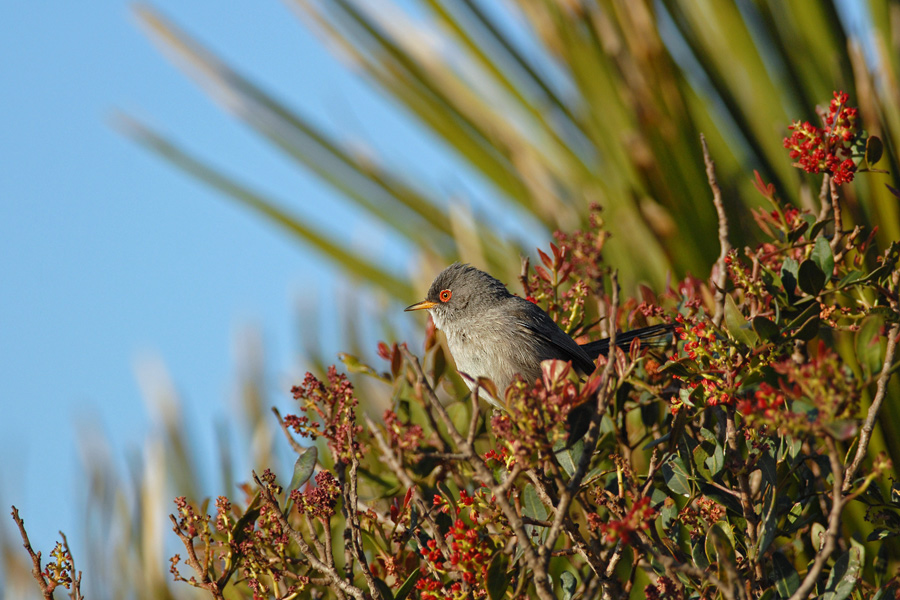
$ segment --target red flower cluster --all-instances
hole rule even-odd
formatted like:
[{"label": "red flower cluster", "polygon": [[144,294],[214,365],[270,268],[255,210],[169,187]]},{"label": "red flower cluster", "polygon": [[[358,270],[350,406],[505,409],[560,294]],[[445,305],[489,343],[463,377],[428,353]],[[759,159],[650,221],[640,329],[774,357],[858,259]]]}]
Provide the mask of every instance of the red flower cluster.
[{"label": "red flower cluster", "polygon": [[337,501],[341,494],[340,485],[334,476],[329,471],[319,471],[315,477],[316,487],[308,487],[305,491],[293,490],[290,496],[300,511],[325,522],[334,514]]},{"label": "red flower cluster", "polygon": [[481,533],[474,527],[470,527],[461,519],[457,519],[447,533],[447,543],[451,556],[445,557],[434,540],[430,540],[421,550],[422,555],[436,575],[444,574],[452,571],[458,573],[462,581],[457,581],[447,587],[436,577],[424,576],[416,583],[416,589],[420,590],[422,600],[445,600],[449,597],[455,600],[472,597],[480,597],[485,595],[484,585],[489,561],[495,550],[493,543],[489,537]]},{"label": "red flower cluster", "polygon": [[656,586],[649,584],[645,587],[644,592],[647,600],[681,600],[685,597],[684,588],[678,585],[670,578],[666,576],[660,576],[657,580]]},{"label": "red flower cluster", "polygon": [[776,411],[784,405],[784,395],[770,385],[763,382],[755,393],[753,399],[746,399],[740,400],[737,404],[738,410],[745,415],[758,414],[770,418],[774,416]]},{"label": "red flower cluster", "polygon": [[383,418],[390,442],[392,448],[409,451],[416,451],[423,437],[423,428],[419,425],[412,425],[402,422],[396,413],[388,409],[383,413]]},{"label": "red flower cluster", "polygon": [[810,173],[829,172],[833,175],[835,183],[839,185],[852,180],[857,167],[851,157],[853,143],[858,133],[857,120],[857,109],[845,106],[849,96],[843,92],[834,92],[834,99],[831,101],[828,114],[824,119],[824,128],[819,128],[807,122],[794,121],[788,129],[793,132],[790,137],[784,139],[784,147],[790,150],[790,158],[796,161],[793,165]]},{"label": "red flower cluster", "polygon": [[520,379],[507,390],[507,411],[495,413],[491,421],[493,433],[505,446],[511,458],[505,460],[508,468],[512,463],[512,459],[526,461],[542,452],[549,452],[554,443],[565,438],[566,434],[563,426],[571,410],[590,397],[590,385],[581,390],[568,378],[572,368],[571,363],[547,360],[542,363],[542,379],[529,385]]},{"label": "red flower cluster", "polygon": [[603,221],[600,215],[602,209],[600,205],[594,202],[590,206],[589,227],[586,231],[578,230],[570,234],[559,231],[554,232],[554,237],[559,245],[569,249],[574,272],[579,280],[591,282],[598,287],[607,270],[602,263],[602,251],[609,234],[603,227]]},{"label": "red flower cluster", "polygon": [[[356,424],[355,410],[358,402],[353,393],[353,387],[344,374],[338,374],[333,364],[328,371],[328,386],[308,372],[302,384],[292,388],[293,397],[301,403],[301,411],[308,414],[303,416],[287,415],[283,421],[297,433],[314,440],[319,436],[325,437],[336,462],[349,463],[353,455],[359,456],[359,443],[356,438],[363,428]],[[318,420],[310,419],[309,414],[317,415]]]},{"label": "red flower cluster", "polygon": [[650,497],[645,497],[635,502],[624,518],[620,520],[611,520],[605,524],[597,519],[590,519],[590,528],[599,529],[607,542],[614,543],[620,540],[624,543],[630,543],[635,532],[640,530],[645,531],[649,530],[652,521],[657,515],[657,511],[650,506]]}]

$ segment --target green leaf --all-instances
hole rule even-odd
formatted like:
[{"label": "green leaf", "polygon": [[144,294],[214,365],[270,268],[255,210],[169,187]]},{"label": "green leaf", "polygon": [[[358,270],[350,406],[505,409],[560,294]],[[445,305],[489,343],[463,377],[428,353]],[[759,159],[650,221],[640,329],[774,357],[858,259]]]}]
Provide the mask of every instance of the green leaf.
[{"label": "green leaf", "polygon": [[571,448],[564,448],[566,442],[560,441],[555,445],[554,449],[558,461],[570,478],[574,473],[578,463],[584,450],[584,444],[583,439],[579,439]]},{"label": "green leaf", "polygon": [[379,592],[381,596],[384,600],[395,600],[391,588],[381,579],[375,576],[374,580]]},{"label": "green leaf", "polygon": [[826,282],[826,275],[818,265],[811,260],[805,260],[799,265],[798,278],[798,282],[800,289],[811,296],[817,296],[824,286]]},{"label": "green leaf", "polygon": [[750,327],[747,321],[736,305],[732,297],[727,295],[725,301],[725,323],[728,331],[732,338],[741,343],[748,346],[754,346],[758,340],[758,336]]},{"label": "green leaf", "polygon": [[765,483],[770,486],[777,486],[777,466],[774,457],[768,453],[764,453],[757,463],[761,471]]},{"label": "green leaf", "polygon": [[891,552],[888,544],[880,544],[879,550],[873,562],[873,569],[875,577],[875,585],[880,587],[888,570],[889,560],[891,557]]},{"label": "green leaf", "polygon": [[705,549],[709,562],[721,564],[726,561],[734,563],[734,556],[733,537],[729,531],[730,527],[724,520],[716,523],[708,530],[705,545]]},{"label": "green leaf", "polygon": [[885,539],[898,536],[900,532],[891,530],[884,528],[880,527],[875,529],[867,536],[866,541],[871,542]]},{"label": "green leaf", "polygon": [[781,277],[784,288],[789,296],[793,295],[797,287],[799,265],[795,259],[789,257],[784,260],[781,271]]},{"label": "green leaf", "polygon": [[290,496],[290,492],[298,489],[309,480],[316,466],[318,452],[316,446],[309,446],[298,458],[294,466],[292,478],[287,490],[285,504],[282,511],[287,514],[292,510],[293,502]]},{"label": "green leaf", "polygon": [[288,490],[289,492],[297,489],[307,482],[311,477],[317,463],[317,458],[318,452],[316,446],[311,446],[302,453],[295,463],[292,478]]},{"label": "green leaf", "polygon": [[820,596],[820,600],[844,600],[850,596],[856,585],[860,572],[864,551],[862,546],[857,543],[853,544],[849,551],[840,556],[835,563],[830,573],[826,584],[825,593]]},{"label": "green leaf", "polygon": [[[533,519],[543,521],[547,520],[549,514],[547,509],[540,499],[535,488],[532,484],[527,484],[522,492],[523,515]],[[530,536],[534,536],[537,531],[539,539],[543,540],[547,533],[547,528],[530,525],[526,525],[526,529]]]},{"label": "green leaf", "polygon": [[804,323],[793,333],[792,338],[804,341],[808,341],[816,337],[818,334],[820,326],[820,319],[818,315],[811,317]]},{"label": "green leaf", "polygon": [[794,308],[799,309],[805,306],[788,324],[786,329],[790,330],[799,328],[811,318],[820,314],[821,308],[817,300],[807,298],[803,301],[796,304]]},{"label": "green leaf", "polygon": [[571,572],[566,570],[560,574],[560,585],[563,591],[563,600],[570,600],[574,597],[577,587],[577,579]]},{"label": "green leaf", "polygon": [[523,491],[523,514],[531,518],[539,520],[546,520],[549,514],[547,508],[540,500],[535,488],[532,484],[527,484]]},{"label": "green leaf", "polygon": [[781,552],[775,552],[772,556],[773,576],[775,587],[777,592],[782,599],[789,598],[796,590],[800,584],[800,579],[799,575],[794,567]]},{"label": "green leaf", "polygon": [[491,600],[501,600],[504,596],[510,581],[508,573],[509,565],[509,558],[504,552],[499,552],[495,554],[488,567],[487,574],[487,589],[488,595]]},{"label": "green leaf", "polygon": [[876,136],[871,136],[866,140],[865,157],[866,165],[870,167],[880,161],[883,155],[884,145],[880,138]]},{"label": "green leaf", "polygon": [[415,585],[420,576],[420,568],[416,568],[407,578],[394,595],[394,600],[404,600],[415,587]]},{"label": "green leaf", "polygon": [[701,537],[695,538],[692,535],[690,540],[691,548],[691,554],[694,564],[701,569],[706,569],[711,564],[706,554],[704,538]]},{"label": "green leaf", "polygon": [[856,334],[855,347],[857,359],[866,376],[877,372],[881,369],[883,361],[883,352],[881,341],[879,335],[883,322],[879,317],[867,317],[863,322]]},{"label": "green leaf", "polygon": [[724,450],[723,445],[717,442],[716,445],[715,450],[706,460],[706,465],[709,470],[712,477],[716,476],[723,470],[725,462]]},{"label": "green leaf", "polygon": [[826,276],[826,280],[831,278],[835,265],[834,256],[830,245],[827,239],[823,236],[819,236],[816,240],[813,250],[810,257]]},{"label": "green leaf", "polygon": [[771,320],[764,316],[757,315],[752,320],[752,325],[753,329],[762,340],[769,341],[773,341],[777,339],[780,334],[780,328]]},{"label": "green leaf", "polygon": [[778,516],[775,510],[777,502],[774,486],[767,486],[765,492],[761,520],[758,526],[758,550],[755,557],[764,556],[771,543],[774,541],[776,533],[778,529]]},{"label": "green leaf", "polygon": [[811,526],[810,531],[810,538],[814,548],[818,551],[825,544],[825,536],[826,530],[825,526],[818,522],[814,522]]},{"label": "green leaf", "polygon": [[670,490],[675,493],[684,496],[691,496],[691,486],[688,478],[687,471],[680,457],[675,457],[662,466],[661,470],[665,481]]},{"label": "green leaf", "polygon": [[829,218],[821,221],[816,221],[813,225],[809,232],[808,239],[814,239],[818,237],[820,232],[824,229],[825,226],[833,221],[833,219]]},{"label": "green leaf", "polygon": [[863,278],[864,274],[861,270],[852,270],[843,277],[839,282],[836,287],[839,289],[849,285],[858,281]]}]

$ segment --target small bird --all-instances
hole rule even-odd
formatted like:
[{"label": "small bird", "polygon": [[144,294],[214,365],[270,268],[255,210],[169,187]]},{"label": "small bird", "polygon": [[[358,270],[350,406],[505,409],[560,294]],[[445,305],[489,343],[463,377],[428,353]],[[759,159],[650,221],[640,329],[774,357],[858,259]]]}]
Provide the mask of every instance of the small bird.
[{"label": "small bird", "polygon": [[[487,377],[503,392],[519,374],[527,381],[533,382],[541,376],[541,361],[551,359],[570,361],[579,374],[588,375],[594,371],[596,357],[608,351],[609,339],[592,342],[581,346],[560,328],[545,311],[535,304],[508,291],[504,284],[488,274],[467,264],[454,263],[441,272],[432,283],[425,300],[407,307],[406,311],[428,309],[437,328],[443,331],[458,370],[470,377],[466,382],[470,389],[474,389],[478,377]],[[617,335],[617,345],[627,346],[635,338],[663,337],[670,329],[670,325],[656,325]]]}]

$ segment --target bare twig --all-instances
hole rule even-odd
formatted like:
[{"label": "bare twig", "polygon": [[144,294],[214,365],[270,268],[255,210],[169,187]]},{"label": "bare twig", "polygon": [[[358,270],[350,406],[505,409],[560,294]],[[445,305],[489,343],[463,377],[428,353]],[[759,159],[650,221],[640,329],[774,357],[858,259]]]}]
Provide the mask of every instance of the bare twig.
[{"label": "bare twig", "polygon": [[32,574],[39,586],[43,597],[47,600],[53,600],[53,590],[48,583],[43,574],[41,566],[41,552],[35,552],[31,545],[22,520],[16,507],[12,506],[12,515],[13,519],[17,525],[23,541],[23,544],[33,563]]},{"label": "bare twig", "polygon": [[841,515],[845,502],[841,495],[843,481],[841,459],[834,442],[829,436],[824,439],[829,449],[829,456],[834,481],[832,490],[833,500],[828,522],[829,525],[825,535],[825,542],[817,553],[814,561],[800,585],[791,596],[789,600],[800,600],[806,598],[813,587],[826,562],[836,547],[836,541],[840,528]]},{"label": "bare twig", "polygon": [[286,423],[283,419],[279,411],[275,406],[271,409],[275,416],[291,447],[298,455],[303,453],[306,449],[293,438]]},{"label": "bare twig", "polygon": [[474,388],[473,388],[471,397],[472,399],[472,411],[467,438],[467,443],[469,446],[473,446],[476,436],[478,419],[480,414],[479,392],[481,388],[477,380]]},{"label": "bare twig", "polygon": [[209,569],[202,565],[198,557],[194,546],[192,537],[185,532],[174,515],[170,514],[169,517],[173,524],[173,530],[182,542],[188,554],[188,560],[184,562],[189,566],[192,567],[199,578],[199,584],[194,584],[210,592],[216,600],[225,600],[221,590],[217,582],[212,580],[209,575]]},{"label": "bare twig", "polygon": [[309,561],[310,565],[324,575],[342,591],[360,600],[365,600],[365,593],[361,589],[354,586],[342,577],[335,569],[316,557],[312,549],[300,533],[290,525],[286,517],[282,512],[276,499],[270,489],[262,483],[257,474],[253,472],[253,478],[260,489],[260,497],[268,508],[275,516],[282,528],[297,545]]},{"label": "bare twig", "polygon": [[574,473],[565,487],[561,492],[552,526],[540,551],[546,568],[549,564],[550,552],[555,545],[572,502],[590,465],[599,437],[599,429],[613,386],[613,375],[617,352],[616,341],[617,330],[616,323],[616,316],[618,308],[618,287],[617,272],[611,273],[612,299],[610,310],[610,350],[597,393],[596,407],[587,432],[584,438],[584,448],[578,464]]},{"label": "bare twig", "polygon": [[[747,533],[750,547],[756,548],[758,544],[757,527],[759,518],[754,509],[752,500],[748,474],[742,467],[736,475],[738,481],[740,493],[739,497],[743,515],[747,525]],[[734,406],[729,406],[726,411],[726,442],[733,457],[738,461],[741,455],[737,444]],[[763,580],[764,574],[757,556],[752,556],[755,578],[754,584],[759,585]],[[740,587],[740,581],[736,584]]]},{"label": "bare twig", "polygon": [[828,196],[830,176],[826,173],[823,178],[819,193],[820,211],[817,217],[817,222],[822,222],[826,220],[831,210],[832,206]]},{"label": "bare twig", "polygon": [[842,490],[847,492],[852,485],[855,474],[867,454],[872,432],[886,394],[887,386],[890,379],[892,367],[900,333],[900,323],[894,323],[889,331],[886,350],[883,365],[876,386],[876,394],[868,410],[866,419],[862,428],[855,456],[845,472]]},{"label": "bare twig", "polygon": [[[383,597],[381,589],[376,583],[368,563],[362,543],[362,532],[357,509],[358,499],[358,472],[359,462],[356,452],[351,452],[351,460],[349,478],[349,486],[345,486],[345,503],[348,524],[352,534],[352,540],[355,553],[364,577],[369,587],[369,593],[377,600],[388,600]],[[352,436],[352,432],[347,431],[348,438]],[[349,442],[352,449],[352,438]]]},{"label": "bare twig", "polygon": [[528,282],[528,273],[530,266],[530,259],[526,256],[522,256],[521,271],[519,277],[520,282],[522,286],[524,294],[527,296],[531,294],[530,288]]},{"label": "bare twig", "polygon": [[[842,215],[838,192],[838,187],[831,176],[825,175],[829,182],[832,210],[834,217],[834,234],[830,244],[833,252],[840,246],[843,235]],[[830,274],[825,274],[829,276]]]},{"label": "bare twig", "polygon": [[715,164],[710,155],[704,134],[700,136],[708,182],[713,195],[713,202],[716,209],[718,221],[718,234],[720,246],[720,254],[716,263],[714,280],[716,305],[716,309],[713,321],[716,326],[720,325],[724,316],[727,276],[726,258],[732,249],[728,236],[728,222],[724,207],[721,191],[715,175]]},{"label": "bare twig", "polygon": [[662,461],[659,460],[658,451],[658,447],[654,447],[651,455],[646,478],[644,485],[640,493],[645,496],[650,492],[655,474],[661,465]]},{"label": "bare twig", "polygon": [[726,600],[735,600],[733,587],[721,580],[715,575],[705,570],[688,563],[683,563],[674,558],[667,555],[659,554],[653,554],[653,558],[661,564],[667,569],[678,572],[684,573],[692,577],[706,581],[716,587]]},{"label": "bare twig", "polygon": [[451,552],[435,520],[431,510],[428,506],[419,488],[409,475],[395,455],[377,426],[369,417],[365,416],[366,423],[382,454],[382,458],[405,487],[413,490],[413,498],[420,511],[430,526],[433,540],[435,540],[444,556],[450,556]]},{"label": "bare twig", "polygon": [[493,495],[519,541],[526,563],[533,573],[533,579],[538,596],[544,600],[553,600],[554,597],[547,572],[530,542],[521,517],[509,501],[505,493],[498,493],[503,490],[501,485],[492,484],[494,476],[464,437],[456,430],[449,415],[427,380],[419,360],[403,345],[401,351],[416,375],[417,383],[423,390],[432,407],[444,423],[453,442],[466,456],[478,479],[486,485],[490,483]]},{"label": "bare twig", "polygon": [[59,531],[66,554],[70,561],[73,580],[72,581],[72,588],[69,594],[71,600],[84,600],[80,590],[82,575],[81,571],[77,571],[75,566],[74,557],[68,544],[67,538],[63,532]]},{"label": "bare twig", "polygon": [[[846,241],[842,248],[834,252],[834,258],[835,264],[839,263],[849,251],[853,249],[856,240],[862,232],[862,227],[857,224],[846,238]],[[829,276],[832,274],[825,274]]]}]

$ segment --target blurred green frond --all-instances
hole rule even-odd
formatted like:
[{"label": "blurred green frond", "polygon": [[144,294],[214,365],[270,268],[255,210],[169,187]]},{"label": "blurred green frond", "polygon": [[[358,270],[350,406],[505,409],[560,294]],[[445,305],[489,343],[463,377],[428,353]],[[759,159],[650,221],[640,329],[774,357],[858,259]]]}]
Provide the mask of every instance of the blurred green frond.
[{"label": "blurred green frond", "polygon": [[[566,2],[522,0],[501,4],[471,0],[417,0],[405,9],[393,2],[291,0],[291,5],[311,29],[457,154],[476,175],[493,184],[498,206],[517,207],[535,216],[548,229],[575,229],[585,223],[589,204],[599,201],[613,236],[605,254],[627,282],[662,282],[668,273],[704,272],[717,254],[717,240],[694,232],[712,230],[715,220],[698,140],[700,132],[707,136],[729,212],[740,222],[759,201],[746,174],[755,168],[789,197],[799,176],[789,165],[781,141],[792,118],[814,119],[813,105],[829,101],[832,89],[847,89],[863,108],[866,125],[895,145],[899,129],[896,57],[886,50],[900,37],[889,25],[889,3],[872,1],[874,57],[852,44],[834,1],[702,2],[698,0]],[[308,168],[415,247],[435,267],[465,255],[465,240],[480,239],[483,265],[511,278],[520,248],[500,242],[494,228],[480,225],[478,216],[462,225],[452,218],[447,199],[408,180],[402,173],[360,156],[234,70],[149,6],[136,9],[149,34],[219,101],[287,155]],[[277,218],[298,236],[352,274],[372,284],[390,280],[390,295],[408,301],[410,289],[295,219]],[[860,183],[855,222],[882,225],[885,238],[900,234],[897,207],[880,185],[894,176],[875,175]],[[190,172],[241,198],[159,137],[152,147]],[[284,213],[265,197],[248,202],[268,217]],[[753,240],[751,227],[740,227],[736,247]],[[816,188],[792,199],[794,203],[810,207]]]}]

